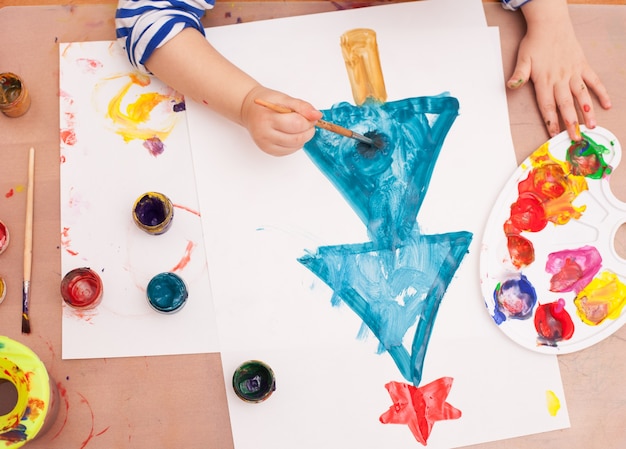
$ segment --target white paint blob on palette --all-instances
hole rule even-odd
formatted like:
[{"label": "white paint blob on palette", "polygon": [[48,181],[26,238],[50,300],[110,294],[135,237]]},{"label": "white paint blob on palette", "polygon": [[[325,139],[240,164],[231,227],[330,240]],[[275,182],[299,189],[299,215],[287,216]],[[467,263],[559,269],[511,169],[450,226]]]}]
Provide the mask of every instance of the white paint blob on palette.
[{"label": "white paint blob on palette", "polygon": [[517,343],[531,350],[549,354],[564,354],[584,349],[604,339],[619,329],[626,320],[626,262],[615,250],[615,241],[618,230],[626,221],[626,204],[618,200],[610,190],[609,179],[621,159],[621,145],[610,131],[600,128],[591,129],[581,128],[583,142],[573,143],[565,132],[554,137],[539,148],[517,168],[496,201],[485,230],[480,263],[482,291],[489,314],[502,331]]}]

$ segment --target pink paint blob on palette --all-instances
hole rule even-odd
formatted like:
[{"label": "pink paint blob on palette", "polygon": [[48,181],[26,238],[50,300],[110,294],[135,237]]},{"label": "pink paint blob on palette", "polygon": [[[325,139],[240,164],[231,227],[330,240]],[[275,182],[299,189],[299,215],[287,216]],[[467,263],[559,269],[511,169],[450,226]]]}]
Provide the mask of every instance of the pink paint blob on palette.
[{"label": "pink paint blob on palette", "polygon": [[592,130],[581,127],[582,142],[572,142],[564,131],[541,146],[517,168],[500,194],[488,219],[481,248],[480,263],[481,288],[487,309],[495,324],[512,340],[529,349],[546,354],[564,354],[581,350],[599,342],[619,329],[626,320],[626,261],[615,249],[617,231],[626,223],[626,203],[619,201],[611,191],[609,183],[610,176],[620,162],[621,148],[617,139],[610,131],[598,127]]}]

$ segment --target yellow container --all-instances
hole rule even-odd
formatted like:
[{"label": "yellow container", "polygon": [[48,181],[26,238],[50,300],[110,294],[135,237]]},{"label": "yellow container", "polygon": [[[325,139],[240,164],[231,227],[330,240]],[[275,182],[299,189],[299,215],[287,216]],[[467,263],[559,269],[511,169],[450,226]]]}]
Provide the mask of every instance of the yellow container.
[{"label": "yellow container", "polygon": [[33,351],[20,343],[5,336],[0,336],[0,446],[13,449],[21,447],[28,442],[45,433],[52,425],[58,412],[59,398],[56,386],[48,373],[44,364]]}]

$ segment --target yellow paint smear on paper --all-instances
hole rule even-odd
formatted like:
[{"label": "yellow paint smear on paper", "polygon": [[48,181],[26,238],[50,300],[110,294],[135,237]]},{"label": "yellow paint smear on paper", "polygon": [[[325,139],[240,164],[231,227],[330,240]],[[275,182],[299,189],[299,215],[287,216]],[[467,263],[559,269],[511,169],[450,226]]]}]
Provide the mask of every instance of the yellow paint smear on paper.
[{"label": "yellow paint smear on paper", "polygon": [[548,410],[551,416],[556,416],[561,406],[559,398],[556,395],[553,391],[547,389],[546,394],[546,402]]},{"label": "yellow paint smear on paper", "polygon": [[135,85],[145,87],[150,84],[150,78],[146,75],[135,73],[128,74],[130,79],[122,88],[111,100],[108,106],[107,115],[119,128],[115,131],[122,136],[126,142],[136,139],[145,140],[157,137],[162,141],[171,133],[176,123],[175,117],[176,113],[172,111],[171,118],[157,129],[149,126],[144,127],[140,126],[150,122],[152,112],[161,102],[172,100],[172,96],[154,92],[141,93],[136,100],[126,106],[125,111],[122,105],[131,88]]}]

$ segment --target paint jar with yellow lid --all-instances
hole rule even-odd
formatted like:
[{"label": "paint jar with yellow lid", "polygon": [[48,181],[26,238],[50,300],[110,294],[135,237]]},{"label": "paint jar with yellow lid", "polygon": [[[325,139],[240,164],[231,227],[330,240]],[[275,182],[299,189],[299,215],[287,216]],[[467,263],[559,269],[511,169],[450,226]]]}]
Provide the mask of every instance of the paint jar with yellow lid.
[{"label": "paint jar with yellow lid", "polygon": [[45,366],[35,353],[24,345],[5,336],[0,336],[0,445],[4,448],[16,449],[44,434],[52,425],[58,413],[59,403],[58,391]]},{"label": "paint jar with yellow lid", "polygon": [[9,117],[18,117],[25,114],[30,109],[31,101],[29,92],[21,78],[13,73],[8,72],[4,73],[0,73],[0,111],[5,115]]}]

